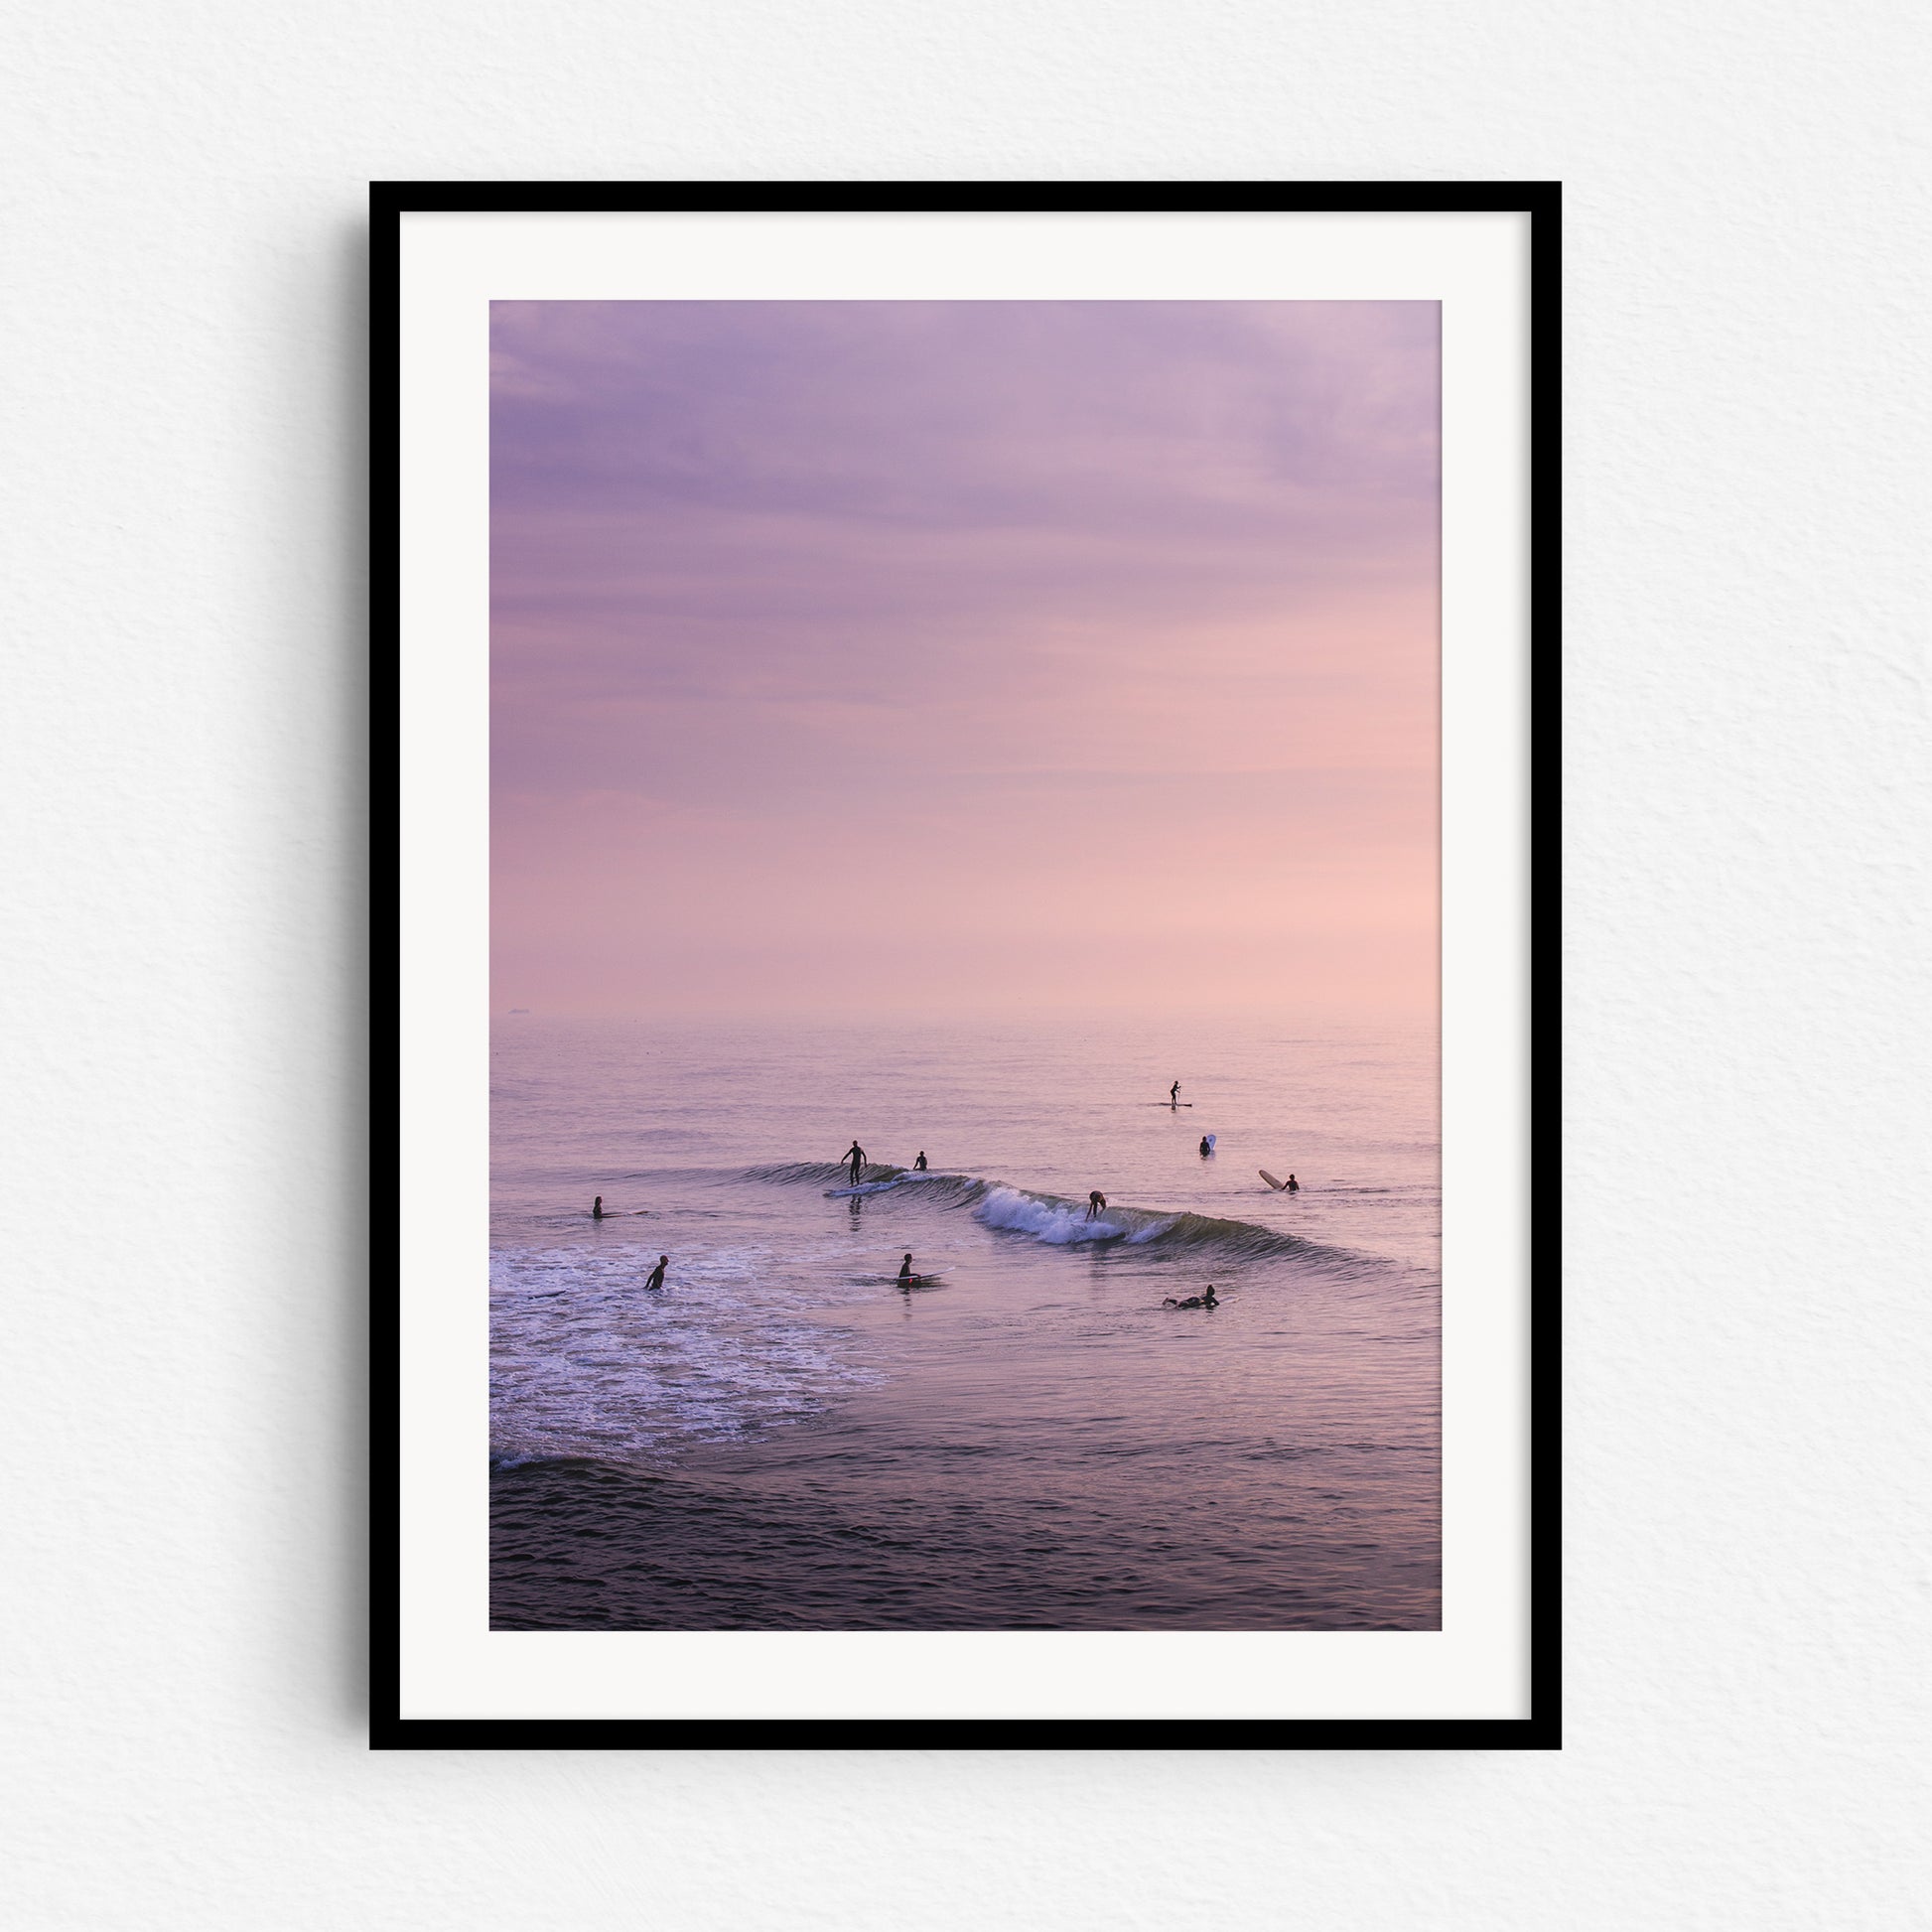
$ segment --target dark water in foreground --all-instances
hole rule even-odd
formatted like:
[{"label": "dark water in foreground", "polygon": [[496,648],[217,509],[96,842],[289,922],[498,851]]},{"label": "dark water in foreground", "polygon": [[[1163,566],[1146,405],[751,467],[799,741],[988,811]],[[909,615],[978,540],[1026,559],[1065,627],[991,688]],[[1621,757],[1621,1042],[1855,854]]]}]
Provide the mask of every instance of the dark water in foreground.
[{"label": "dark water in foreground", "polygon": [[[492,1268],[492,1626],[500,1628],[1433,1628],[1439,1624],[1439,1213],[1433,1037],[1232,1025],[741,1030],[591,1025],[533,1018],[498,1021],[494,1043]],[[874,1160],[871,1191],[844,1197],[834,1162],[856,1133]],[[905,1249],[936,1284],[904,1295],[893,1280]],[[1212,1281],[1224,1304],[1212,1311],[1163,1309]],[[933,1173],[897,1183],[891,1169],[924,1148]],[[641,1285],[659,1252],[671,1255],[663,1294]],[[1271,1191],[1261,1168],[1302,1179],[1298,1196]],[[1191,1111],[1153,1105],[1177,1075]],[[1082,1218],[1094,1186],[1110,1200],[1102,1221]],[[600,1191],[616,1218],[587,1218]]]}]

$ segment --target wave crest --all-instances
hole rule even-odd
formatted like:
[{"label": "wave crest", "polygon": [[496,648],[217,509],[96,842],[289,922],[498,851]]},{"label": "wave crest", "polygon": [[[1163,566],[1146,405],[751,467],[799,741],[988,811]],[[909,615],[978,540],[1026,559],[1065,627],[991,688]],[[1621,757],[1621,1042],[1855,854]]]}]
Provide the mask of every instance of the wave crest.
[{"label": "wave crest", "polygon": [[[745,1171],[744,1178],[787,1184],[823,1183],[847,1180],[850,1170],[843,1162],[804,1162],[776,1164],[755,1167]],[[869,1164],[862,1170],[862,1177],[868,1181],[888,1181],[909,1172],[887,1164]]]},{"label": "wave crest", "polygon": [[[1234,1259],[1293,1258],[1323,1270],[1352,1272],[1375,1263],[1364,1257],[1277,1229],[1184,1210],[1158,1210],[1110,1205],[1098,1218],[1087,1220],[1087,1203],[977,1175],[869,1166],[859,1188],[827,1189],[830,1193],[876,1195],[916,1183],[919,1197],[947,1207],[972,1206],[975,1218],[988,1228],[1023,1235],[1055,1247],[1109,1243],[1213,1252]],[[746,1170],[746,1177],[791,1184],[847,1180],[848,1170],[835,1163],[792,1163]]]},{"label": "wave crest", "polygon": [[984,1225],[1028,1234],[1050,1245],[1070,1245],[1086,1242],[1124,1240],[1135,1244],[1159,1238],[1173,1217],[1149,1216],[1144,1210],[1106,1210],[1101,1216],[1088,1220],[1086,1204],[1015,1187],[992,1184],[973,1212]]}]

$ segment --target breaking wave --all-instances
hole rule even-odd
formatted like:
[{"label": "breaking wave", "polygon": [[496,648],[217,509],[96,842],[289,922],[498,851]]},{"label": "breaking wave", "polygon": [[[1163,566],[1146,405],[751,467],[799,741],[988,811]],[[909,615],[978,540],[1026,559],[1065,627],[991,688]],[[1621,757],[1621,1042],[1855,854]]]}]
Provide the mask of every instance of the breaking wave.
[{"label": "breaking wave", "polygon": [[977,1175],[867,1166],[857,1188],[849,1184],[847,1168],[828,1162],[766,1165],[746,1171],[746,1178],[788,1184],[818,1183],[832,1196],[875,1195],[916,1185],[920,1197],[948,1207],[970,1207],[976,1220],[990,1228],[1029,1237],[1050,1246],[1105,1245],[1210,1252],[1238,1259],[1292,1258],[1321,1268],[1351,1271],[1373,1265],[1368,1258],[1279,1230],[1235,1220],[1180,1210],[1147,1209],[1109,1204],[1096,1219],[1087,1219],[1087,1203]]}]

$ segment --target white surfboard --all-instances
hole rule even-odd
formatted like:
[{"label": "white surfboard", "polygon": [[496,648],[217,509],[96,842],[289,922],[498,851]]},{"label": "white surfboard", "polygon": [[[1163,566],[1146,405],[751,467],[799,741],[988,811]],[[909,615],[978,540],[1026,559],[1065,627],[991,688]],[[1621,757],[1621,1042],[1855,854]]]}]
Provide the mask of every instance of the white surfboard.
[{"label": "white surfboard", "polygon": [[1260,1175],[1274,1190],[1281,1191],[1286,1189],[1286,1183],[1264,1170],[1259,1172]]}]

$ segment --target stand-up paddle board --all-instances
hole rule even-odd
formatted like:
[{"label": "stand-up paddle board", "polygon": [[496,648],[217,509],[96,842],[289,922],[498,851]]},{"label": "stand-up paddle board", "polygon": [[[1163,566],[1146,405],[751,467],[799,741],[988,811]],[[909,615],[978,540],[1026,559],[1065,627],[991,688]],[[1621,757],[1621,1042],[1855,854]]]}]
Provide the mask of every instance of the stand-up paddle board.
[{"label": "stand-up paddle board", "polygon": [[1164,1109],[1174,1107],[1192,1108],[1196,1103],[1160,1102],[1155,1103],[1144,1103],[1158,1106]]}]

